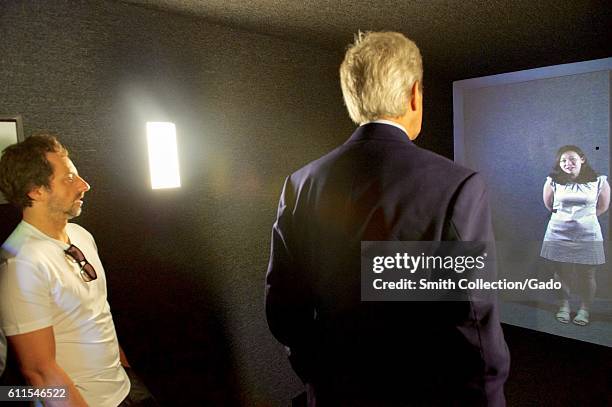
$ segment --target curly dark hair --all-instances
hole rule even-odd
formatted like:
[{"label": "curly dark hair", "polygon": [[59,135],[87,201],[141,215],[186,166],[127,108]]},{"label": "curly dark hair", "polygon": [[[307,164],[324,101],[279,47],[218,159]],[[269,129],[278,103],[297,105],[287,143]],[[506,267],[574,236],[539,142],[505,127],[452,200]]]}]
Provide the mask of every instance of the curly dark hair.
[{"label": "curly dark hair", "polygon": [[[574,183],[579,184],[596,181],[598,176],[598,175],[588,163],[587,157],[581,149],[574,145],[565,145],[560,147],[556,154],[555,161],[552,171],[549,175],[555,183],[561,184]],[[569,151],[575,151],[584,162],[581,167],[580,172],[577,177],[573,179],[566,173],[562,170],[559,163],[562,155]]]},{"label": "curly dark hair", "polygon": [[0,158],[0,190],[8,201],[21,210],[32,205],[32,199],[27,195],[33,188],[41,186],[50,188],[50,179],[53,173],[53,168],[46,156],[47,153],[59,153],[68,155],[68,150],[59,142],[54,134],[47,132],[41,132],[27,138],[23,141],[12,145],[4,149]]}]

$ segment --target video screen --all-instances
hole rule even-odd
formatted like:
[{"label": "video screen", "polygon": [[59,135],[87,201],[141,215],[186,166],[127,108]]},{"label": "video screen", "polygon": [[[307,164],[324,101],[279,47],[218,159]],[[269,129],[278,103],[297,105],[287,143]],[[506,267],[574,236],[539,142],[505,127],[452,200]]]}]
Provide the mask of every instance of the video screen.
[{"label": "video screen", "polygon": [[606,196],[609,202],[611,81],[612,58],[598,60],[554,66],[454,82],[454,115],[455,161],[479,172],[486,179],[496,240],[498,278],[510,282],[526,282],[529,288],[513,287],[499,291],[501,318],[504,323],[612,347],[612,290],[609,210],[604,212]]}]

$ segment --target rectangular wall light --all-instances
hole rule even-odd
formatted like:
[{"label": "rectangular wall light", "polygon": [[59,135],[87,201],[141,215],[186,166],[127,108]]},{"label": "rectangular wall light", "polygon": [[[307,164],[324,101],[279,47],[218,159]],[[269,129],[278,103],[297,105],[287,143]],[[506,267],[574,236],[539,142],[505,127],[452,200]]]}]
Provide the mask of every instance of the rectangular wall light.
[{"label": "rectangular wall light", "polygon": [[181,186],[179,170],[178,156],[176,138],[176,129],[174,123],[166,122],[147,122],[147,133],[148,149],[151,184],[153,189],[176,188]]}]

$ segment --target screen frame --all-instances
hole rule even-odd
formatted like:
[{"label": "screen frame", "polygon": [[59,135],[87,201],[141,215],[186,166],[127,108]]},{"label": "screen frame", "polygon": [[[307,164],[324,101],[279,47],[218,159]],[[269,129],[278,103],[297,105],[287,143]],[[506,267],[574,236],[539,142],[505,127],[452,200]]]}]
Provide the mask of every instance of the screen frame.
[{"label": "screen frame", "polygon": [[[15,123],[16,132],[14,140],[10,140],[13,142],[6,145],[0,145],[0,153],[5,148],[12,144],[23,141],[25,140],[23,129],[23,120],[21,115],[0,115],[0,123],[3,122]],[[7,202],[0,193],[0,204],[6,204]]]}]

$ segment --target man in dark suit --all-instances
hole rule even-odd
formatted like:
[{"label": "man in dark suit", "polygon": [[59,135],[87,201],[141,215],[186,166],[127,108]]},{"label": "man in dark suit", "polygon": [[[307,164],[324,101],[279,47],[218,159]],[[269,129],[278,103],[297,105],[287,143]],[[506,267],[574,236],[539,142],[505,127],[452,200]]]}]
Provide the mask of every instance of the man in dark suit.
[{"label": "man in dark suit", "polygon": [[352,120],[360,126],[343,145],[297,171],[286,179],[272,233],[272,249],[266,280],[266,314],[271,333],[288,348],[291,365],[306,385],[309,406],[504,405],[503,385],[509,370],[509,355],[501,328],[495,299],[486,295],[478,301],[446,302],[367,302],[360,299],[360,241],[494,241],[485,185],[479,175],[444,158],[415,146],[412,142],[420,133],[422,118],[422,60],[417,46],[400,33],[360,33],[346,54],[340,69],[343,96]]}]

